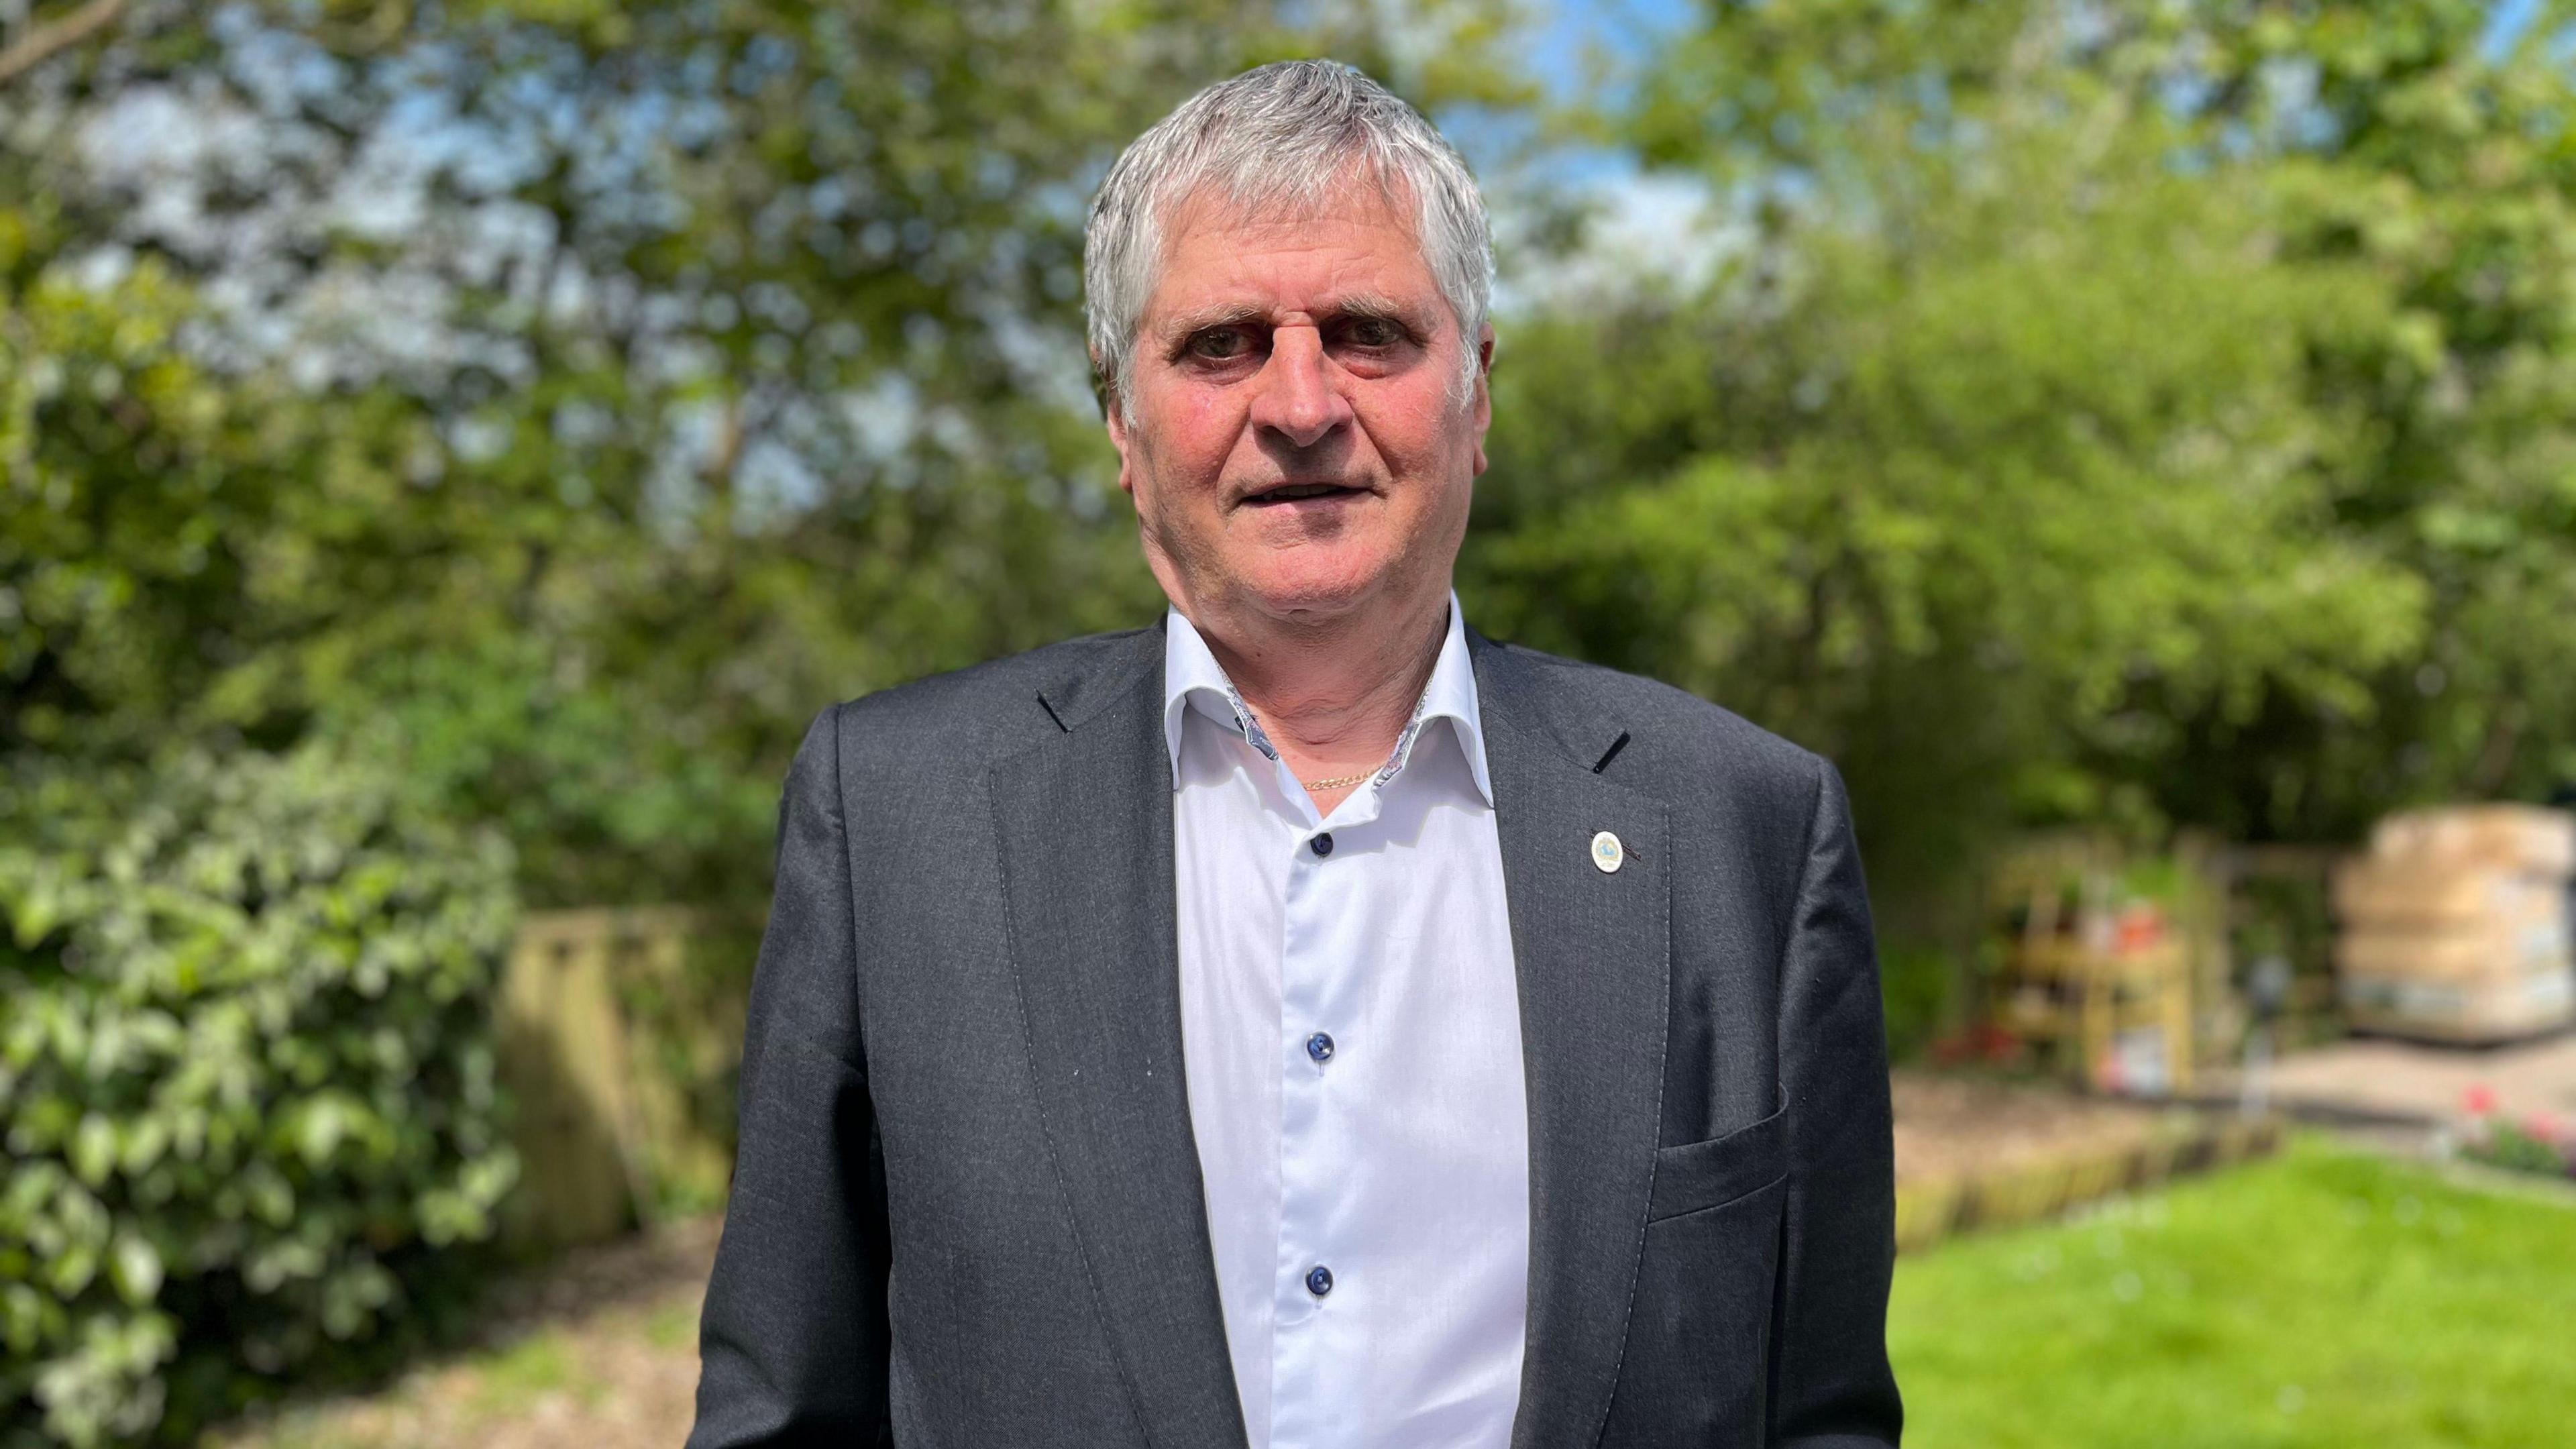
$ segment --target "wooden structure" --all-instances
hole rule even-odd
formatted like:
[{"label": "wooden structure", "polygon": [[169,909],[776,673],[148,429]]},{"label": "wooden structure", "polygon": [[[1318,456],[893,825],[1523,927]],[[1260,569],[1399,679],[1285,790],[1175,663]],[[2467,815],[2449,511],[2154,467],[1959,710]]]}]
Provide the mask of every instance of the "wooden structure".
[{"label": "wooden structure", "polygon": [[2340,996],[2354,1026],[2422,1040],[2486,1043],[2542,1034],[2576,1022],[2576,966],[2570,958],[2569,888],[2576,871],[2576,819],[2563,812],[2516,805],[2482,805],[2407,812],[2385,818],[2374,830],[2369,851],[2336,871],[2333,903],[2342,930],[2334,947]]},{"label": "wooden structure", "polygon": [[[2329,880],[2350,852],[2339,846],[2279,843],[2218,843],[2205,837],[2194,853],[2218,910],[2213,922],[2226,958],[2214,976],[2203,972],[2198,1007],[2201,1063],[2240,1067],[2251,1053],[2264,1057],[2343,1037],[2346,1025],[2334,991]],[[2268,977],[2268,989],[2256,985]]]},{"label": "wooden structure", "polygon": [[[2078,839],[2036,845],[2006,869],[1998,883],[2019,920],[2005,955],[2000,997],[1994,1004],[1996,1025],[2040,1050],[2066,1074],[2090,1089],[2152,1098],[2188,1092],[2201,1046],[2193,1005],[2202,958],[2212,950],[2208,933],[2184,931],[2181,911],[2124,896],[2118,885],[2118,852],[2098,842]],[[2222,982],[2226,971],[2223,955],[2213,969]]]},{"label": "wooden structure", "polygon": [[501,1077],[515,1104],[513,1133],[522,1177],[504,1212],[504,1238],[522,1247],[554,1247],[605,1240],[646,1219],[667,1196],[720,1193],[730,1166],[729,1148],[692,1113],[690,1082],[724,1075],[739,1044],[739,1017],[684,1012],[695,1029],[679,1044],[663,1040],[634,1007],[638,999],[687,1002],[686,957],[701,924],[694,913],[673,907],[542,912],[523,918],[505,971],[497,1014]]},{"label": "wooden structure", "polygon": [[2283,1133],[2278,1118],[2195,1117],[2165,1124],[2143,1142],[2062,1153],[2030,1163],[1989,1168],[1962,1176],[1898,1182],[1895,1197],[1895,1235],[1900,1252],[1918,1252],[1966,1230],[2024,1225],[2113,1194],[2157,1186],[2171,1179],[2267,1155],[2280,1145]]},{"label": "wooden structure", "polygon": [[2091,1089],[2130,1095],[2166,1096],[2189,1090],[2195,1068],[2188,955],[2180,942],[2168,939],[2140,948],[2109,949],[2070,940],[2026,941],[2014,954],[2015,989],[2008,999],[2008,1026],[2025,1039],[2053,1046],[2062,1062]]}]

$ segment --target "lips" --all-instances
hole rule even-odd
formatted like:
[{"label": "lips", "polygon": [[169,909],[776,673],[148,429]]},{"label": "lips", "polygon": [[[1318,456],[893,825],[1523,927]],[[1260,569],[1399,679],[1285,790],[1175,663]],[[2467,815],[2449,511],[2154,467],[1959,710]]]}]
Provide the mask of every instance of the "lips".
[{"label": "lips", "polygon": [[1245,495],[1241,502],[1249,506],[1274,506],[1314,500],[1361,496],[1366,490],[1332,483],[1310,482],[1292,482],[1277,485]]}]

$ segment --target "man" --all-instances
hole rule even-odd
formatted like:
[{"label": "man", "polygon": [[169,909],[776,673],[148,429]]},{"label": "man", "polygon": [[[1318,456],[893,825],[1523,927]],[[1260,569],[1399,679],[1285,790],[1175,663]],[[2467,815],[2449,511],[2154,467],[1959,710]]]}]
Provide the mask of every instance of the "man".
[{"label": "man", "polygon": [[1458,156],[1413,110],[1347,67],[1307,61],[1254,69],[1197,96],[1130,146],[1101,187],[1085,242],[1090,343],[1146,558],[1172,605],[1159,628],[1076,641],[837,706],[815,723],[786,783],[776,901],[751,996],[735,1189],[705,1311],[696,1445],[1158,1446],[1162,1449],[1553,1449],[1574,1445],[1894,1445],[1901,1415],[1882,1333],[1892,1250],[1889,1104],[1871,933],[1842,787],[1826,762],[1668,687],[1488,642],[1466,629],[1449,589],[1488,423],[1490,245],[1483,203]]}]

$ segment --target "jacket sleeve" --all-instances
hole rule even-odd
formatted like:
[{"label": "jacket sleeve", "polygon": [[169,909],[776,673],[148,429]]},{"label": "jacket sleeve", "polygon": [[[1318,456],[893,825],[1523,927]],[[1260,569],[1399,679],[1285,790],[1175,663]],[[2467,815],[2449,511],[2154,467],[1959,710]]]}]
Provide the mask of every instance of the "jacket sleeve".
[{"label": "jacket sleeve", "polygon": [[851,859],[839,780],[837,706],[811,727],[789,773],[781,803],[775,893],[752,984],[740,1078],[737,1158],[727,1213],[700,1324],[701,1376],[689,1449],[878,1444],[886,1435],[890,1335],[886,1307],[889,1249],[883,1166],[860,1032]]},{"label": "jacket sleeve", "polygon": [[1782,970],[1779,1050],[1791,1159],[1782,1259],[1773,1310],[1773,1347],[1768,1394],[1771,1444],[1812,1449],[1897,1445],[1903,1410],[1885,1348],[1886,1307],[1894,1256],[1891,1106],[1879,982],[1866,892],[1843,783],[1831,764],[1819,762],[1818,791]]}]

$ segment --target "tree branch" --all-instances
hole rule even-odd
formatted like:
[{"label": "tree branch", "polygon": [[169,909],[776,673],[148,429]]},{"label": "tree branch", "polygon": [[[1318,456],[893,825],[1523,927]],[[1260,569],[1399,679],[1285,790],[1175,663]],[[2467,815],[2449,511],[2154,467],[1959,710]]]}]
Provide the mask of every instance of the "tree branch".
[{"label": "tree branch", "polygon": [[0,53],[0,85],[7,84],[61,50],[77,44],[115,22],[126,8],[129,0],[89,0],[83,6],[57,19],[34,27]]}]

